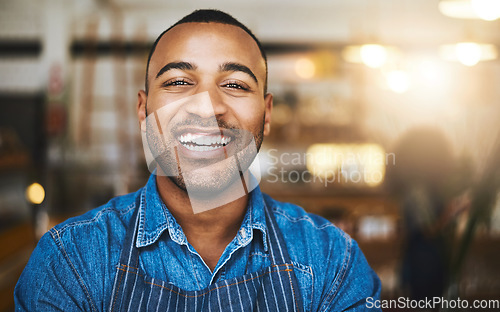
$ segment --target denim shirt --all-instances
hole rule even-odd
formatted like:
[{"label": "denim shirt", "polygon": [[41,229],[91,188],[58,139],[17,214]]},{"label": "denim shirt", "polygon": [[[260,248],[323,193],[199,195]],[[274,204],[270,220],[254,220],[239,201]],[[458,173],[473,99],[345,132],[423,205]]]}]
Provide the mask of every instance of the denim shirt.
[{"label": "denim shirt", "polygon": [[381,287],[380,281],[368,264],[357,243],[327,220],[315,215],[306,213],[302,208],[292,204],[279,202],[262,193],[258,187],[250,193],[248,207],[241,226],[235,237],[227,246],[212,272],[197,252],[188,241],[182,229],[160,198],[156,185],[156,177],[152,175],[145,187],[134,193],[114,198],[106,204],[77,217],[69,219],[51,229],[41,238],[21,276],[14,291],[16,311],[104,311],[108,309],[116,268],[127,228],[134,210],[139,209],[139,222],[136,246],[140,251],[140,268],[149,276],[165,281],[185,290],[201,290],[217,282],[257,271],[270,265],[267,240],[267,231],[264,209],[265,203],[273,211],[279,228],[285,240],[299,285],[305,311],[366,311],[367,298],[379,299]]}]

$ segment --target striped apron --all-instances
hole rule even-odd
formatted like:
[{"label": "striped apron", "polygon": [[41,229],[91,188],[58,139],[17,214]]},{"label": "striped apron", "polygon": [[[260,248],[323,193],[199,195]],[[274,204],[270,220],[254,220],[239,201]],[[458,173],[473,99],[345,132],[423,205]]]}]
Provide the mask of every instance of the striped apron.
[{"label": "striped apron", "polygon": [[264,204],[268,231],[268,243],[271,259],[271,265],[256,272],[230,279],[217,282],[204,289],[196,291],[186,291],[164,281],[147,276],[139,266],[139,252],[134,243],[137,234],[138,222],[137,210],[135,211],[131,221],[134,226],[128,229],[120,258],[114,283],[109,311],[190,311],[303,311],[303,306],[299,288],[282,234],[278,228],[275,218],[271,211]]}]

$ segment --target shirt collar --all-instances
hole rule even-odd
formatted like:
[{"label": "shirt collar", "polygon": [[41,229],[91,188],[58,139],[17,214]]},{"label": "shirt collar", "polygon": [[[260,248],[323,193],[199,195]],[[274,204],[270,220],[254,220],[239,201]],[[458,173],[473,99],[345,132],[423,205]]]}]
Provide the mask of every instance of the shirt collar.
[{"label": "shirt collar", "polygon": [[[156,175],[152,174],[149,179],[146,185],[142,190],[138,215],[139,219],[136,247],[144,247],[152,244],[156,242],[164,231],[167,229],[170,237],[173,241],[181,245],[187,245],[187,239],[180,226],[161,199],[157,190]],[[249,195],[248,207],[243,222],[236,236],[236,242],[241,246],[246,246],[253,239],[254,233],[254,229],[261,231],[264,249],[268,250],[266,225],[265,214],[265,202],[259,187],[257,186]]]}]

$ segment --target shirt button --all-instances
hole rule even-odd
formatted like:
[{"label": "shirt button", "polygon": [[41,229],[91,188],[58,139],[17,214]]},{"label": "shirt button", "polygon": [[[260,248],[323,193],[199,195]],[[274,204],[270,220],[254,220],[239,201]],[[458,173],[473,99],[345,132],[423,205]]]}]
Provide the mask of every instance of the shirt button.
[{"label": "shirt button", "polygon": [[242,239],[245,239],[246,237],[246,232],[243,227],[242,229],[241,227],[240,232]]}]

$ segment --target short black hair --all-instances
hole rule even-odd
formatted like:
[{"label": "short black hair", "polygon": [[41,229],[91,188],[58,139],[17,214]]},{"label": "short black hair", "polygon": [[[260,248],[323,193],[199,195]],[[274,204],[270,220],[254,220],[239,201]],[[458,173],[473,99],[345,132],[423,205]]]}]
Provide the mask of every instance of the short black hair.
[{"label": "short black hair", "polygon": [[252,39],[256,42],[262,57],[264,59],[266,74],[264,85],[264,96],[267,92],[267,84],[268,76],[267,59],[265,51],[257,38],[247,27],[230,15],[219,10],[211,9],[203,9],[199,10],[196,10],[187,15],[164,31],[159,35],[153,44],[148,56],[145,81],[145,91],[148,95],[149,82],[148,84],[149,67],[152,56],[158,43],[165,33],[166,33],[174,27],[181,24],[188,23],[217,23],[231,25],[241,28],[243,30],[252,37]]}]

